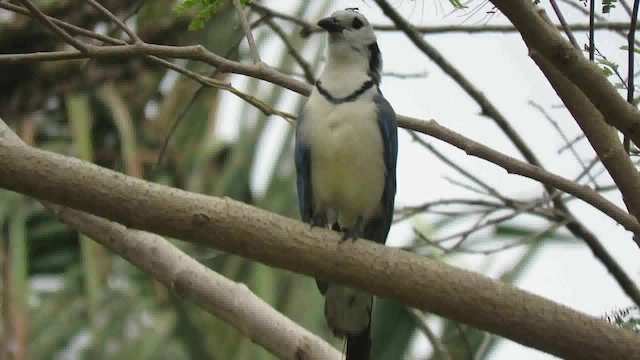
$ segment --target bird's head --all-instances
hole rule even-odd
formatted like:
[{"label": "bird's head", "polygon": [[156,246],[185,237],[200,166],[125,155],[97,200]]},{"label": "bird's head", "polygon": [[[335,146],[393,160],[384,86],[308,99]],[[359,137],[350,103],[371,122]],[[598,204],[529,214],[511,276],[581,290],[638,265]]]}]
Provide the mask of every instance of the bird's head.
[{"label": "bird's head", "polygon": [[339,64],[361,65],[368,68],[367,70],[374,79],[379,80],[382,63],[380,52],[373,29],[366,17],[353,8],[337,11],[330,16],[319,21],[317,25],[324,29],[328,32],[328,62]]}]

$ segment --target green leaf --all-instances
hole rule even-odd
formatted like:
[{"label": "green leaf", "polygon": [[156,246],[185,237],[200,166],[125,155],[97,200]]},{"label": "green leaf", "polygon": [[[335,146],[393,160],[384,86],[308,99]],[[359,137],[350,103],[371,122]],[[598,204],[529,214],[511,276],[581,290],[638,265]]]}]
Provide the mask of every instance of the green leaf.
[{"label": "green leaf", "polygon": [[449,0],[450,4],[456,9],[462,9],[468,7],[464,4],[459,0]]},{"label": "green leaf", "polygon": [[[629,49],[630,48],[626,45],[621,45],[623,46],[618,47],[622,50],[628,51]],[[633,51],[636,53],[640,53],[640,48],[634,47]]]},{"label": "green leaf", "polygon": [[602,3],[602,12],[606,14],[607,13],[609,13],[612,8],[615,8],[615,4],[614,3],[618,1],[616,0],[603,0]]},{"label": "green leaf", "polygon": [[[194,0],[185,0],[184,2],[176,6],[175,11],[178,15],[184,15],[188,10],[192,9],[196,12],[189,26],[189,31],[194,31],[202,28],[223,5],[230,2],[229,0],[202,0],[198,1]],[[240,2],[242,6],[249,4],[252,0],[241,0]],[[458,0],[449,0],[452,1],[460,1]]]}]

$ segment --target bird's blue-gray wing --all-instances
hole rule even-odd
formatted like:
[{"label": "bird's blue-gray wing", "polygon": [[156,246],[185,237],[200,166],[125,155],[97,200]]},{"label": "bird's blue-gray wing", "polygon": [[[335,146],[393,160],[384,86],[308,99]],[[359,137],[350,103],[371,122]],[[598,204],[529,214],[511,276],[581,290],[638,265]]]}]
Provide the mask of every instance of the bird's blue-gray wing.
[{"label": "bird's blue-gray wing", "polygon": [[385,181],[383,193],[381,201],[381,216],[373,219],[365,226],[364,237],[380,243],[384,243],[390,228],[393,217],[394,201],[396,190],[396,169],[398,146],[396,116],[394,110],[386,99],[380,94],[374,97],[377,110],[377,122],[382,138],[384,151]]},{"label": "bird's blue-gray wing", "polygon": [[305,108],[303,107],[298,117],[295,138],[295,147],[294,151],[295,163],[297,174],[297,190],[299,203],[299,207],[302,221],[309,223],[313,215],[313,205],[311,181],[310,170],[311,172],[311,162],[309,146],[306,141],[302,133],[303,125],[305,118]]}]

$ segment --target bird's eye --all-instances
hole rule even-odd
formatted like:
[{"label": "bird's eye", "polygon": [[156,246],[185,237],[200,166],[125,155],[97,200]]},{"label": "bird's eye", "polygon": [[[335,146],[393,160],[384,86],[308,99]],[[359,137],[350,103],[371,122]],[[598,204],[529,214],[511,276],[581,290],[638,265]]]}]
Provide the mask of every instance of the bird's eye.
[{"label": "bird's eye", "polygon": [[352,24],[352,28],[355,29],[360,29],[364,24],[359,18],[355,17],[353,20]]}]

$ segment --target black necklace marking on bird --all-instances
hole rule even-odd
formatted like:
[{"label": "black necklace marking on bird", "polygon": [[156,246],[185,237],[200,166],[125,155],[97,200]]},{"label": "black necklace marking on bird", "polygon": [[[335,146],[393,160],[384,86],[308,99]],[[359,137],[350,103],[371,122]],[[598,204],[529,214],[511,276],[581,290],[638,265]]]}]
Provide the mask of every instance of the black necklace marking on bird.
[{"label": "black necklace marking on bird", "polygon": [[321,85],[321,81],[319,79],[316,83],[316,87],[321,95],[328,101],[334,104],[340,104],[354,101],[360,96],[377,84],[374,78],[371,79],[363,83],[360,87],[350,94],[344,97],[337,98],[332,95]]}]

